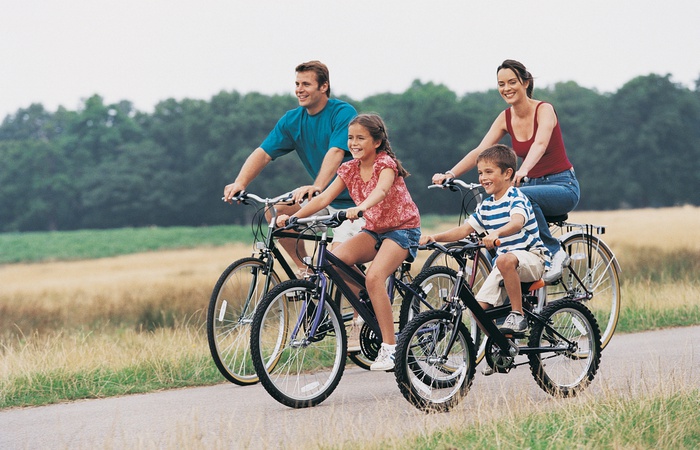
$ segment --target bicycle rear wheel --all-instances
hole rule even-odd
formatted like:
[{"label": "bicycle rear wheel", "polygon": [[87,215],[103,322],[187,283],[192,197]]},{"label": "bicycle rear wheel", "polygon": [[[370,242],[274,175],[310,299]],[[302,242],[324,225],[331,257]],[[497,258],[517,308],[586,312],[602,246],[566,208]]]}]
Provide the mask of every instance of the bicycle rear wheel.
[{"label": "bicycle rear wheel", "polygon": [[540,353],[532,353],[528,355],[532,374],[538,385],[545,391],[554,396],[567,397],[574,396],[590,384],[598,369],[601,354],[600,333],[598,325],[592,313],[581,302],[570,300],[562,300],[551,303],[544,308],[541,315],[547,323],[536,322],[531,331],[528,345],[532,348],[542,348],[548,351]]},{"label": "bicycle rear wheel", "polygon": [[[573,234],[561,242],[571,259],[571,268],[582,280],[587,289],[593,293],[593,298],[583,302],[592,312],[601,328],[601,348],[605,348],[614,333],[619,319],[621,295],[618,266],[613,253],[602,240],[595,236],[588,234]],[[583,295],[581,286],[571,273],[571,269],[564,267],[561,283],[548,287],[547,296],[548,300]]]},{"label": "bicycle rear wheel", "polygon": [[337,386],[345,367],[346,357],[346,341],[344,324],[337,305],[330,298],[325,301],[316,333],[311,335],[312,327],[319,305],[318,293],[315,284],[306,280],[290,280],[279,284],[267,294],[256,310],[251,329],[251,352],[254,367],[261,382],[270,395],[281,403],[294,408],[314,406],[326,399]]},{"label": "bicycle rear wheel", "polygon": [[250,326],[256,306],[266,293],[280,282],[279,276],[273,271],[267,274],[267,263],[257,258],[249,257],[235,261],[224,270],[216,284],[210,299],[207,316],[207,334],[210,351],[217,368],[226,379],[238,385],[249,385],[259,382],[249,352],[250,344]]},{"label": "bicycle rear wheel", "polygon": [[467,392],[473,380],[476,363],[474,346],[469,333],[463,323],[459,322],[455,342],[448,348],[451,336],[455,331],[451,313],[443,310],[432,310],[421,313],[409,322],[397,341],[395,374],[400,390],[406,399],[417,408],[424,411],[447,411],[454,407]]}]

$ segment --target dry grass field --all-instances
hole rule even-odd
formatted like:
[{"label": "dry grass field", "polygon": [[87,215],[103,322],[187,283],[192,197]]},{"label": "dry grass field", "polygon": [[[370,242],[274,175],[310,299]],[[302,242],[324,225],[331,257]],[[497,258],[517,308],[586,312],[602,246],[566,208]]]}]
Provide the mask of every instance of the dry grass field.
[{"label": "dry grass field", "polygon": [[[114,368],[145,364],[157,367],[171,360],[185,359],[202,361],[212,366],[206,342],[205,317],[211,291],[221,272],[233,261],[252,253],[251,245],[231,245],[176,251],[153,252],[93,260],[28,264],[0,265],[0,385],[14,378],[54,370],[73,371],[107,367]],[[672,208],[601,212],[578,212],[571,214],[570,221],[607,225],[607,233],[603,237],[619,258],[622,269],[622,320],[631,308],[653,318],[662,310],[679,309],[685,317],[689,307],[700,311],[700,286],[696,278],[700,265],[700,207]],[[437,228],[442,230],[455,224],[451,220]],[[414,267],[422,266],[420,258]]]}]

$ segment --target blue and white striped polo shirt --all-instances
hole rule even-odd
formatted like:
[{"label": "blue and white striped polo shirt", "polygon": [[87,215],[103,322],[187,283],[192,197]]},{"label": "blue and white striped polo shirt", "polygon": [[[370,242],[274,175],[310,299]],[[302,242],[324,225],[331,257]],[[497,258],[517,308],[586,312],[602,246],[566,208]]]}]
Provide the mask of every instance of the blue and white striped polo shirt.
[{"label": "blue and white striped polo shirt", "polygon": [[501,245],[496,250],[497,256],[515,250],[536,251],[540,250],[547,256],[546,265],[548,269],[550,253],[544,245],[540,237],[536,219],[529,199],[518,188],[510,187],[506,193],[498,201],[491,196],[484,200],[477,208],[474,214],[467,219],[469,224],[479,233],[489,232],[500,228],[509,222],[515,214],[525,217],[525,224],[518,232],[509,236],[500,236]]}]

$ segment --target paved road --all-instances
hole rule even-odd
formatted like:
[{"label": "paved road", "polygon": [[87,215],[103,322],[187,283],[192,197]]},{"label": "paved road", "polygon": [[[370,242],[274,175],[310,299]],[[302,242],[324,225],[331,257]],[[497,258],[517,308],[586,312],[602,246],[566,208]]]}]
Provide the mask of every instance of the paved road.
[{"label": "paved road", "polygon": [[[495,417],[517,408],[527,408],[532,411],[549,410],[579,399],[554,399],[539,389],[531,378],[528,366],[520,367],[509,374],[486,377],[478,373],[470,393],[450,414],[426,415],[418,411],[403,398],[396,386],[393,374],[368,372],[349,365],[338,388],[325,402],[314,408],[294,410],[277,403],[260,385],[241,387],[228,384],[106,399],[82,401],[56,405],[0,411],[0,449],[45,448],[298,448],[337,444],[347,441],[400,438],[404,434],[444,427],[447,423],[458,426],[471,423],[475,417]],[[599,374],[583,397],[607,395],[609,391],[636,394],[667,388],[675,389],[688,385],[700,387],[700,326],[636,334],[616,335],[603,353]]]}]

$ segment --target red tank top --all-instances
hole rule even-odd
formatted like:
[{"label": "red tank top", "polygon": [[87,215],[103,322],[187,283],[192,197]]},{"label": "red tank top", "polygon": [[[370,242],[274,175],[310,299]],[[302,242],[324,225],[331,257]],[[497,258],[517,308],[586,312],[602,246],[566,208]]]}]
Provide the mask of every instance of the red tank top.
[{"label": "red tank top", "polygon": [[[544,154],[527,175],[531,178],[537,178],[562,172],[573,167],[567,157],[559,122],[557,121]],[[507,130],[511,137],[513,149],[517,156],[524,159],[527,155],[534,141],[538,130],[537,113],[537,109],[545,102],[540,102],[536,108],[534,119],[534,126],[532,136],[528,141],[519,141],[515,138],[511,122],[511,108],[505,109]]]}]

